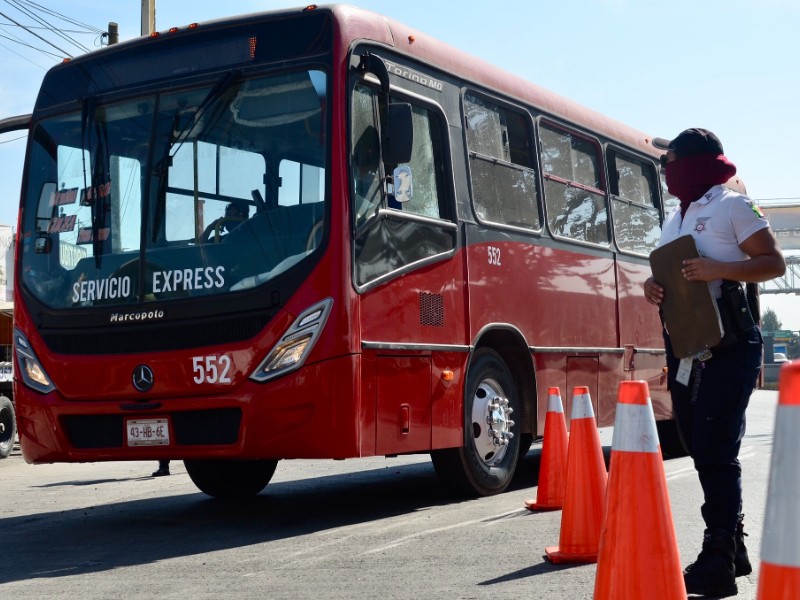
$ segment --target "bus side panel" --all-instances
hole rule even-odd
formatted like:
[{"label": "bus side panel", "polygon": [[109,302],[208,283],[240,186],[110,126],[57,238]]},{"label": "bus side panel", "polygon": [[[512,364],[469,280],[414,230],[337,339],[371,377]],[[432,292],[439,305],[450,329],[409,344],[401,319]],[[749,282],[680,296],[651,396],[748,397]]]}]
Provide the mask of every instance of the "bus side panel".
[{"label": "bus side panel", "polygon": [[[651,275],[649,265],[619,260],[617,264],[619,295],[620,327],[620,345],[631,345],[636,349],[661,350],[664,346],[661,324],[657,309],[646,302],[642,289],[643,282]],[[672,413],[671,402],[666,386],[665,366],[666,362],[664,353],[635,352],[632,359],[633,369],[629,374],[631,379],[638,379],[647,381],[656,418],[670,418]]]},{"label": "bus side panel", "polygon": [[[376,418],[379,430],[376,453],[416,452],[461,445],[463,365],[467,353],[391,349],[402,344],[460,346],[465,345],[464,288],[462,281],[462,262],[458,253],[454,257],[406,274],[366,292],[361,296],[362,340],[366,343],[378,343],[385,348],[378,351],[364,349],[364,356],[375,355]],[[404,404],[415,422],[415,428],[425,427],[425,438],[415,432],[397,438],[397,431],[403,428]],[[440,384],[446,371],[453,371],[453,381]],[[396,442],[381,441],[386,434]],[[428,415],[423,425],[422,414]]]},{"label": "bus side panel", "polygon": [[657,308],[648,304],[644,297],[642,285],[650,274],[650,266],[619,260],[617,264],[619,287],[620,314],[624,317],[620,320],[620,336],[622,345],[631,344],[638,348],[663,348],[664,343],[661,334],[661,326]]},{"label": "bus side panel", "polygon": [[468,248],[470,309],[470,333],[472,338],[489,323],[508,323],[519,329],[530,346],[569,347],[617,347],[617,340],[615,308],[616,302],[614,263],[611,257],[589,255],[508,240],[471,243]]},{"label": "bus side panel", "polygon": [[[528,243],[504,240],[495,232],[494,237],[501,239],[469,244],[470,335],[475,336],[489,324],[509,324],[521,332],[529,346],[550,348],[547,356],[535,355],[538,398],[537,407],[530,407],[538,413],[538,428],[543,426],[548,384],[560,386],[563,399],[571,394],[571,386],[584,384],[597,391],[597,348],[617,347],[616,318],[616,285],[612,258],[579,253],[536,244],[533,237]],[[588,378],[584,377],[586,366],[580,361],[568,362],[566,348],[587,348],[579,354],[595,361],[594,373]],[[564,347],[564,355],[551,349]],[[484,232],[474,230],[473,235],[482,236]],[[566,370],[566,377],[558,374]]]},{"label": "bus side panel", "polygon": [[376,454],[395,454],[418,449],[429,449],[431,428],[430,380],[431,364],[430,356],[377,356],[377,395]]},{"label": "bus side panel", "polygon": [[438,262],[396,278],[364,293],[361,297],[362,341],[393,344],[411,343],[418,344],[465,344],[464,317],[464,290],[460,254],[456,253],[453,258]]},{"label": "bus side panel", "polygon": [[[362,354],[362,388],[360,449],[363,456],[423,451],[461,446],[463,442],[463,382],[467,352],[435,352],[427,354],[389,356],[368,350]],[[408,408],[410,419],[408,433],[403,433],[404,405]],[[420,368],[418,373],[410,367],[415,364]],[[381,421],[376,424],[376,413],[381,415]],[[425,429],[424,437],[419,431],[422,425]]]},{"label": "bus side panel", "polygon": [[570,355],[551,353],[538,353],[533,357],[536,371],[538,397],[542,399],[538,407],[538,435],[543,435],[547,409],[546,399],[549,387],[559,387],[567,423],[570,419],[574,389],[577,386],[584,386],[588,388],[599,427],[613,425],[619,382],[630,377],[622,371],[621,354],[609,353],[601,353],[593,355]]},{"label": "bus side panel", "polygon": [[534,366],[536,377],[536,397],[541,400],[537,403],[537,430],[534,435],[543,436],[546,419],[548,391],[550,387],[558,387],[560,391],[563,405],[565,406],[565,402],[568,395],[567,390],[566,358],[562,355],[547,353],[534,353]]},{"label": "bus side panel", "polygon": [[595,415],[599,415],[600,379],[600,359],[596,356],[568,356],[566,361],[567,367],[567,373],[566,398],[562,398],[565,410],[566,421],[569,427],[571,419],[573,404],[573,391],[577,386],[587,387]]},{"label": "bus side panel", "polygon": [[[467,353],[449,352],[434,352],[432,358],[431,384],[432,392],[431,449],[437,449],[459,447],[463,445],[464,410],[463,405]],[[452,371],[452,378],[445,375]]]}]

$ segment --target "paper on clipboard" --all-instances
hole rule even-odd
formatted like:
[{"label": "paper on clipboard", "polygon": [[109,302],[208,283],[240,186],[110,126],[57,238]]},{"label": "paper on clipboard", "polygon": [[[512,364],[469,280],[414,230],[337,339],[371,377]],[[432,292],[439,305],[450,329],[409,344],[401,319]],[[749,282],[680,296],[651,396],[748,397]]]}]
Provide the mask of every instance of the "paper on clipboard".
[{"label": "paper on clipboard", "polygon": [[691,235],[685,235],[652,251],[650,257],[650,264],[655,281],[664,288],[664,300],[661,305],[662,314],[671,340],[673,351],[678,358],[693,357],[718,344],[724,335],[718,307],[707,282],[686,280],[681,271],[683,260],[699,256],[694,239]]}]

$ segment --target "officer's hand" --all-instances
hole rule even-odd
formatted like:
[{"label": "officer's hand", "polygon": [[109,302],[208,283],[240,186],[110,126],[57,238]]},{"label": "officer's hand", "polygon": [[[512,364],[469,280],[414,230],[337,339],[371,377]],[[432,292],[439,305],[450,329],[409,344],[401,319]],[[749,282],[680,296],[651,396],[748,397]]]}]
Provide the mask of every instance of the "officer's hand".
[{"label": "officer's hand", "polygon": [[709,258],[699,257],[684,260],[682,264],[682,273],[685,279],[691,281],[704,281],[708,282],[723,277],[720,273],[720,262]]},{"label": "officer's hand", "polygon": [[664,289],[655,281],[653,277],[649,277],[643,285],[643,288],[645,297],[649,303],[658,306],[663,302],[664,296]]}]

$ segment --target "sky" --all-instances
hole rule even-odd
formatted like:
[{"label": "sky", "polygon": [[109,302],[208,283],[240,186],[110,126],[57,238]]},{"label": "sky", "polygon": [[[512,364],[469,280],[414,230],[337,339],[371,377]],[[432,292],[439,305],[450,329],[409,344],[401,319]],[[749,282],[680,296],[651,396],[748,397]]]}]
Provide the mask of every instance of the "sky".
[{"label": "sky", "polygon": [[[736,164],[751,196],[764,206],[779,199],[800,199],[800,179],[796,176],[797,142],[800,131],[800,73],[797,64],[797,28],[800,23],[800,2],[793,0],[508,0],[504,2],[425,0],[362,0],[353,4],[390,16],[513,73],[654,136],[670,138],[689,127],[707,127],[720,137],[727,157]],[[26,25],[39,25],[19,9],[32,7],[32,0],[0,0],[0,118],[31,112],[45,70],[61,61],[65,51],[76,56],[85,51],[41,30],[32,30],[59,46],[59,51],[10,23],[9,18]],[[94,32],[68,34],[88,49],[98,48],[109,22],[118,22],[120,42],[141,35],[141,0],[37,0],[36,4],[92,28]],[[287,1],[243,0],[156,0],[156,30],[240,14],[298,6]],[[16,224],[25,140],[18,131],[0,136],[0,224]],[[800,330],[800,296],[768,295],[762,304],[775,310],[785,329]],[[45,14],[46,21],[76,32],[84,28]],[[45,54],[23,45],[19,40],[60,56]]]}]

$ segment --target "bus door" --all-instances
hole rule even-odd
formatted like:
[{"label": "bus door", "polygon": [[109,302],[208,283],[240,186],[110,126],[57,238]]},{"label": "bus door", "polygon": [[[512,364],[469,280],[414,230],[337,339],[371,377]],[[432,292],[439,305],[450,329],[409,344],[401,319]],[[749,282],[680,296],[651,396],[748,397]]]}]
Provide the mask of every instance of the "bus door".
[{"label": "bus door", "polygon": [[[358,78],[352,91],[351,176],[354,287],[361,293],[362,385],[363,453],[388,454],[429,450],[433,448],[460,444],[460,414],[455,409],[458,399],[454,386],[441,385],[442,372],[457,368],[458,352],[453,346],[464,345],[462,267],[456,254],[457,234],[448,176],[445,120],[437,106],[419,99],[392,95],[362,78]],[[398,134],[398,127],[413,135],[410,157],[392,157],[391,137]],[[408,105],[411,118],[399,117],[387,105]],[[370,436],[370,422],[374,420],[374,437]]]},{"label": "bus door", "polygon": [[[616,246],[619,251],[617,255],[618,318],[620,325],[620,346],[625,349],[623,367],[626,378],[647,380],[651,393],[665,390],[665,383],[662,370],[664,365],[663,342],[658,311],[646,302],[642,290],[643,283],[650,275],[648,256],[657,244],[661,233],[658,189],[659,178],[653,161],[644,160],[622,150],[610,147],[607,152],[613,229]],[[657,394],[653,398],[657,413],[659,404]]]}]

